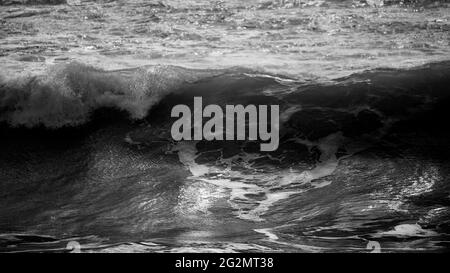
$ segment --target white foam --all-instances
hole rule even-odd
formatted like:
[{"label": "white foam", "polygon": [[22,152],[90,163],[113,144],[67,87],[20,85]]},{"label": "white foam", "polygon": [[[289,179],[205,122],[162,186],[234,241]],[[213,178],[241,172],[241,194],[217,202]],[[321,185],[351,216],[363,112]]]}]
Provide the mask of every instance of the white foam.
[{"label": "white foam", "polygon": [[[214,165],[198,164],[195,160],[199,155],[195,141],[187,142],[179,142],[172,148],[172,152],[177,150],[180,162],[188,168],[192,175],[190,178],[195,180],[204,182],[216,186],[218,191],[226,190],[229,195],[228,203],[235,210],[236,216],[244,220],[257,221],[264,221],[262,216],[267,213],[274,204],[283,200],[287,199],[293,195],[303,193],[306,189],[304,187],[295,189],[296,188],[285,189],[286,186],[291,185],[311,184],[312,188],[319,188],[329,185],[331,181],[325,181],[318,183],[310,183],[316,180],[331,175],[338,166],[338,160],[336,157],[336,153],[339,147],[345,140],[341,133],[336,133],[315,142],[297,139],[297,141],[310,147],[317,146],[321,152],[320,160],[314,168],[310,170],[298,170],[294,168],[282,170],[276,170],[269,173],[265,172],[255,172],[251,162],[266,155],[256,154],[242,153],[226,159],[219,159],[220,164]],[[233,170],[232,167],[236,162],[250,172],[244,172]],[[199,193],[202,190],[197,189]]]},{"label": "white foam", "polygon": [[439,234],[433,231],[424,229],[418,224],[402,224],[394,227],[394,229],[389,231],[379,233],[379,235],[384,236],[388,236],[407,237],[429,237],[436,236]]},{"label": "white foam", "polygon": [[279,237],[270,231],[272,230],[267,228],[265,229],[257,229],[253,230],[255,231],[262,234],[266,235],[270,240],[278,240],[279,238]]},{"label": "white foam", "polygon": [[196,142],[178,142],[177,145],[172,148],[172,151],[178,151],[178,154],[180,162],[187,167],[194,177],[199,177],[209,172],[209,168],[207,166],[198,164],[195,161],[197,150],[195,146]]}]

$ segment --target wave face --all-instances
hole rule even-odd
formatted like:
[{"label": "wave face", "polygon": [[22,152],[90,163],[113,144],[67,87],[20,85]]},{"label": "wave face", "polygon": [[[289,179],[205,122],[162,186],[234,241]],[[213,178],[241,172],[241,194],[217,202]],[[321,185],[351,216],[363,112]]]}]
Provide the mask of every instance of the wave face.
[{"label": "wave face", "polygon": [[[377,241],[389,251],[440,251],[448,249],[450,188],[448,184],[450,173],[449,129],[445,126],[450,104],[450,62],[441,62],[410,69],[377,69],[334,80],[295,79],[238,68],[223,70],[195,70],[172,66],[150,66],[127,70],[105,71],[78,63],[54,66],[42,75],[17,78],[1,78],[0,85],[1,152],[0,157],[0,251],[62,251],[74,237],[82,244],[84,251],[293,251],[365,251],[368,241]],[[204,104],[280,105],[280,146],[275,152],[260,152],[258,141],[190,141],[174,142],[170,136],[170,110],[177,104],[192,105],[194,96],[201,96]]]}]

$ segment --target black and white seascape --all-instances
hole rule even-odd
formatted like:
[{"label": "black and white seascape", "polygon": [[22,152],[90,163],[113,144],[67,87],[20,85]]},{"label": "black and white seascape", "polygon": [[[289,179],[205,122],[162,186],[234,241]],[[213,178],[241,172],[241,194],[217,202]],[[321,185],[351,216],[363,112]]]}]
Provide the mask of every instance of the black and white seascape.
[{"label": "black and white seascape", "polygon": [[[450,3],[446,0],[137,0],[0,0],[0,252],[273,252],[447,252],[450,246]],[[208,109],[228,121],[227,106],[255,106],[254,122],[249,118],[232,130],[225,124],[213,137],[207,129]],[[174,114],[189,113],[182,128],[185,134],[174,137],[174,126],[182,124]],[[239,137],[240,126],[247,128],[246,137]]]}]

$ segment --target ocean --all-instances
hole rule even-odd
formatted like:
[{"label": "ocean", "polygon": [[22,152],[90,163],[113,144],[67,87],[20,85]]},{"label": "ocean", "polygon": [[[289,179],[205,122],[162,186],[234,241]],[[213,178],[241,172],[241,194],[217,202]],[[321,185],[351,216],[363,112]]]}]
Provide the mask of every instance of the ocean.
[{"label": "ocean", "polygon": [[[76,241],[82,252],[370,252],[370,245],[376,242],[382,252],[447,252],[450,246],[450,126],[450,3],[446,1],[242,1],[118,0],[114,1],[11,1],[0,1],[0,252],[67,252]],[[211,141],[202,140],[174,141],[171,135],[171,109],[178,104],[193,106],[193,97],[202,97],[204,105],[280,105],[279,146],[276,151],[261,152],[259,140]]]}]

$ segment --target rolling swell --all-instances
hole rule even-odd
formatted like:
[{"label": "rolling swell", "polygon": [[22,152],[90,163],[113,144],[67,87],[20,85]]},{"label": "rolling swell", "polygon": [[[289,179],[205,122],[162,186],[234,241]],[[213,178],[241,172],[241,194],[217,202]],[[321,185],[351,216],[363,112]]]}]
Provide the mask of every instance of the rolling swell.
[{"label": "rolling swell", "polygon": [[193,96],[201,96],[204,104],[218,104],[224,109],[225,105],[251,104],[280,105],[280,135],[282,139],[298,138],[315,141],[336,133],[342,133],[344,137],[351,139],[365,139],[369,141],[377,141],[386,135],[404,133],[422,133],[445,134],[449,129],[444,126],[450,103],[449,88],[450,62],[441,62],[405,70],[381,69],[357,74],[331,81],[318,81],[314,82],[268,75],[235,71],[225,73],[184,85],[166,95],[149,111],[145,120],[164,133],[159,134],[160,138],[169,139],[170,125],[175,119],[169,119],[172,107],[178,104],[186,104],[192,108]]}]

